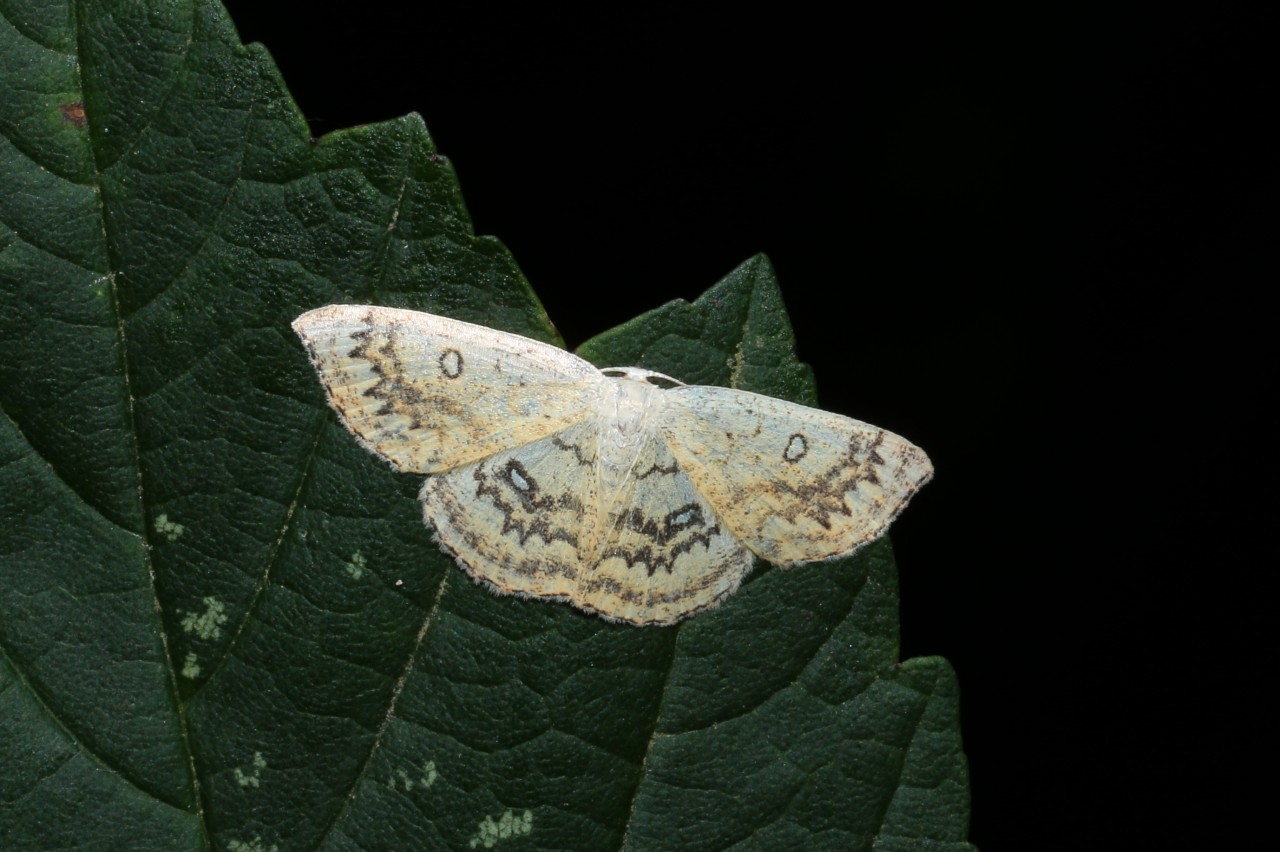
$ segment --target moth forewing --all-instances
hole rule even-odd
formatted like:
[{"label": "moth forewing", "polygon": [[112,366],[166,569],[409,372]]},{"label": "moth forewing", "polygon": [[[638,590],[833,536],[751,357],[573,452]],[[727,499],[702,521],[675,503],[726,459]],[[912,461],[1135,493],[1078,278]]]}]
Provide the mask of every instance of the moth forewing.
[{"label": "moth forewing", "polygon": [[844,556],[878,537],[933,471],[925,453],[899,436],[857,420],[762,395],[718,387],[688,386],[669,390],[662,432],[675,458],[736,536],[750,549],[774,563],[785,565]]},{"label": "moth forewing", "polygon": [[333,409],[362,444],[401,470],[416,473],[443,472],[544,437],[584,419],[592,412],[597,391],[604,378],[587,362],[561,349],[524,337],[434,315],[400,309],[366,306],[332,305],[302,314],[292,325],[305,344]]}]

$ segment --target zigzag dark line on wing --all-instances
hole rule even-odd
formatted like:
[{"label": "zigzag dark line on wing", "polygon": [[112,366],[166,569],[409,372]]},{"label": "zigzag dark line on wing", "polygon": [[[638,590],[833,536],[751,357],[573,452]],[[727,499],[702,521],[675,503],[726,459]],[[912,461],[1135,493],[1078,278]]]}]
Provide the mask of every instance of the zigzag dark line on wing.
[{"label": "zigzag dark line on wing", "polygon": [[[485,470],[485,465],[476,465],[473,476],[477,483],[476,492],[477,498],[486,497],[504,516],[502,535],[515,531],[522,546],[531,538],[536,536],[549,543],[553,541],[564,541],[576,549],[578,545],[578,536],[566,529],[552,529],[543,518],[538,518],[527,524],[515,516],[516,508],[514,504],[505,499],[502,489]],[[521,495],[522,508],[530,514],[565,509],[583,514],[583,506],[576,496],[566,493],[556,497],[548,495],[540,496]]]}]

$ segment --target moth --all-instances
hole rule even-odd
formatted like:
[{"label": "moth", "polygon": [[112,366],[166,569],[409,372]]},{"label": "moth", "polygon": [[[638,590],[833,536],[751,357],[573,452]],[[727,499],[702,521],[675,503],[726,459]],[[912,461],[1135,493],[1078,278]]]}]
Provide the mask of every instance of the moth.
[{"label": "moth", "polygon": [[715,606],[740,586],[757,556],[782,566],[846,556],[879,537],[933,471],[925,453],[902,437],[854,419],[746,391],[685,383],[635,366],[600,370],[572,353],[522,336],[427,313],[382,307],[331,305],[304,313],[292,323],[319,375],[331,408],[362,445],[401,471],[429,475],[419,493],[425,519],[441,545],[471,577],[502,593],[567,603],[610,620],[640,625],[668,625]]}]

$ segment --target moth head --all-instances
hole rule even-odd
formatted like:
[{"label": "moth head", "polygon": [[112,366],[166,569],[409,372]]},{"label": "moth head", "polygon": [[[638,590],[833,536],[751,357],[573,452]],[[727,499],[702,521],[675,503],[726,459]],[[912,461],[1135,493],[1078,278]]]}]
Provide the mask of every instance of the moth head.
[{"label": "moth head", "polygon": [[684,386],[684,383],[664,374],[636,367],[615,367],[613,368],[606,368],[601,371],[606,376],[647,384],[662,388],[667,388]]}]

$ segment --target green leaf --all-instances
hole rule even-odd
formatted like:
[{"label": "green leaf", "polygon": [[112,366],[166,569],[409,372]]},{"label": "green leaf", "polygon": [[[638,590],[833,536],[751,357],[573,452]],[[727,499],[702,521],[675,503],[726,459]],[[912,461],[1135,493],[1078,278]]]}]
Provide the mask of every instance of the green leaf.
[{"label": "green leaf", "polygon": [[[0,550],[0,848],[683,848],[966,849],[968,794],[953,672],[940,658],[897,662],[896,578],[887,540],[845,560],[782,571],[761,568],[724,607],[666,630],[613,625],[566,607],[497,597],[471,582],[432,542],[415,500],[419,479],[394,473],[337,426],[289,323],[302,310],[337,301],[417,307],[553,341],[549,321],[504,247],[474,235],[452,172],[416,116],[312,139],[264,50],[242,46],[217,3],[5,2],[0,31]],[[584,345],[581,353],[601,365],[642,365],[692,382],[725,384],[813,403],[812,377],[793,357],[791,333],[768,262],[750,259],[694,303],[670,303]]]}]

